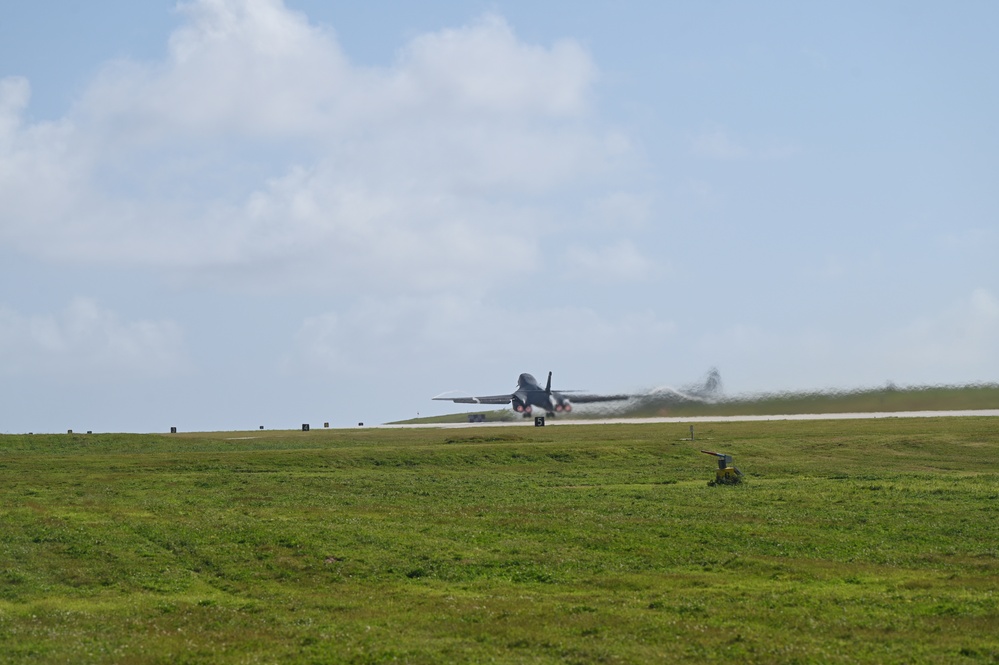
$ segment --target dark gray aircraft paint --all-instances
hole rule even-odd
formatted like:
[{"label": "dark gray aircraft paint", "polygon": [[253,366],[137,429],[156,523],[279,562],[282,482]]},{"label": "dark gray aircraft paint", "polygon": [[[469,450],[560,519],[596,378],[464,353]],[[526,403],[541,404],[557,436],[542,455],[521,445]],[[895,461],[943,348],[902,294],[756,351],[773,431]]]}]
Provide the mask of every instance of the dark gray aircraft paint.
[{"label": "dark gray aircraft paint", "polygon": [[[595,395],[578,393],[574,391],[552,391],[551,386],[552,372],[549,372],[546,387],[541,387],[533,375],[526,373],[519,374],[517,389],[513,393],[498,395],[471,397],[434,397],[433,400],[451,401],[455,403],[472,404],[512,404],[514,410],[526,417],[531,416],[533,407],[544,410],[548,416],[553,416],[557,413],[567,413],[571,411],[574,403],[586,403],[629,400],[630,395]],[[570,397],[567,393],[573,393]]]}]

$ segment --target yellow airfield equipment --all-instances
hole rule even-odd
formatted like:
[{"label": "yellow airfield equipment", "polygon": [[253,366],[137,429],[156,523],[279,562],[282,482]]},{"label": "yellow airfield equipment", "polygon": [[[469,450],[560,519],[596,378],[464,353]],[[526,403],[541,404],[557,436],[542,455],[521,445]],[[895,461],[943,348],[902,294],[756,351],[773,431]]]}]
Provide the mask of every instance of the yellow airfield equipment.
[{"label": "yellow airfield equipment", "polygon": [[718,459],[718,467],[715,480],[708,484],[712,485],[720,484],[731,485],[742,483],[742,472],[737,468],[732,465],[732,456],[727,454],[714,452],[705,450],[701,450],[702,453],[714,456]]}]

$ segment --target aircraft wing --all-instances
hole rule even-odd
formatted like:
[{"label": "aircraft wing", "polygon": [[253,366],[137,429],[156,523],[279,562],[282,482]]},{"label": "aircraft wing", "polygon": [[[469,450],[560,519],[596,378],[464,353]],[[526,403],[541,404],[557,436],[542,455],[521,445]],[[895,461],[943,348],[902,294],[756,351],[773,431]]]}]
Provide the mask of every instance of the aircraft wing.
[{"label": "aircraft wing", "polygon": [[443,397],[439,396],[431,399],[445,401],[451,401],[455,403],[470,404],[509,404],[512,400],[513,394],[506,394],[504,395],[483,396],[473,397]]},{"label": "aircraft wing", "polygon": [[634,396],[625,394],[611,395],[577,394],[572,391],[558,391],[559,394],[563,394],[574,404],[603,402],[614,401],[624,401],[632,398]]},{"label": "aircraft wing", "polygon": [[621,401],[630,399],[632,395],[589,395],[584,394],[580,395],[571,395],[569,398],[571,402],[575,404],[584,403],[590,403],[614,401]]}]

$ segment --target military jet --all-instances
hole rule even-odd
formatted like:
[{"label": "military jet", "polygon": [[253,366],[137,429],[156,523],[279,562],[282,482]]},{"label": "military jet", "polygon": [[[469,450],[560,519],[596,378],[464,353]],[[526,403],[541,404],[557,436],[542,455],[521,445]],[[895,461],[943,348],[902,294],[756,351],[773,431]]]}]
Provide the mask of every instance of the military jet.
[{"label": "military jet", "polygon": [[587,403],[629,400],[631,395],[600,395],[582,394],[577,391],[555,391],[551,389],[552,372],[549,372],[546,386],[542,388],[533,375],[526,373],[520,374],[516,391],[508,394],[472,397],[450,397],[438,396],[431,399],[466,404],[512,404],[514,410],[525,418],[531,416],[534,407],[544,410],[547,416],[552,417],[557,413],[568,413],[572,411],[574,403]]}]

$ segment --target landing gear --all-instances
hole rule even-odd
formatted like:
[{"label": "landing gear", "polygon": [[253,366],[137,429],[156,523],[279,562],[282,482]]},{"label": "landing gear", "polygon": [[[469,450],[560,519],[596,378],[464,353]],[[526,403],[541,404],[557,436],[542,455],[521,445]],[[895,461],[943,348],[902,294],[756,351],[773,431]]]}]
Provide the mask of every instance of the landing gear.
[{"label": "landing gear", "polygon": [[546,411],[546,416],[550,418],[554,418],[555,416],[555,412],[553,411]]}]

